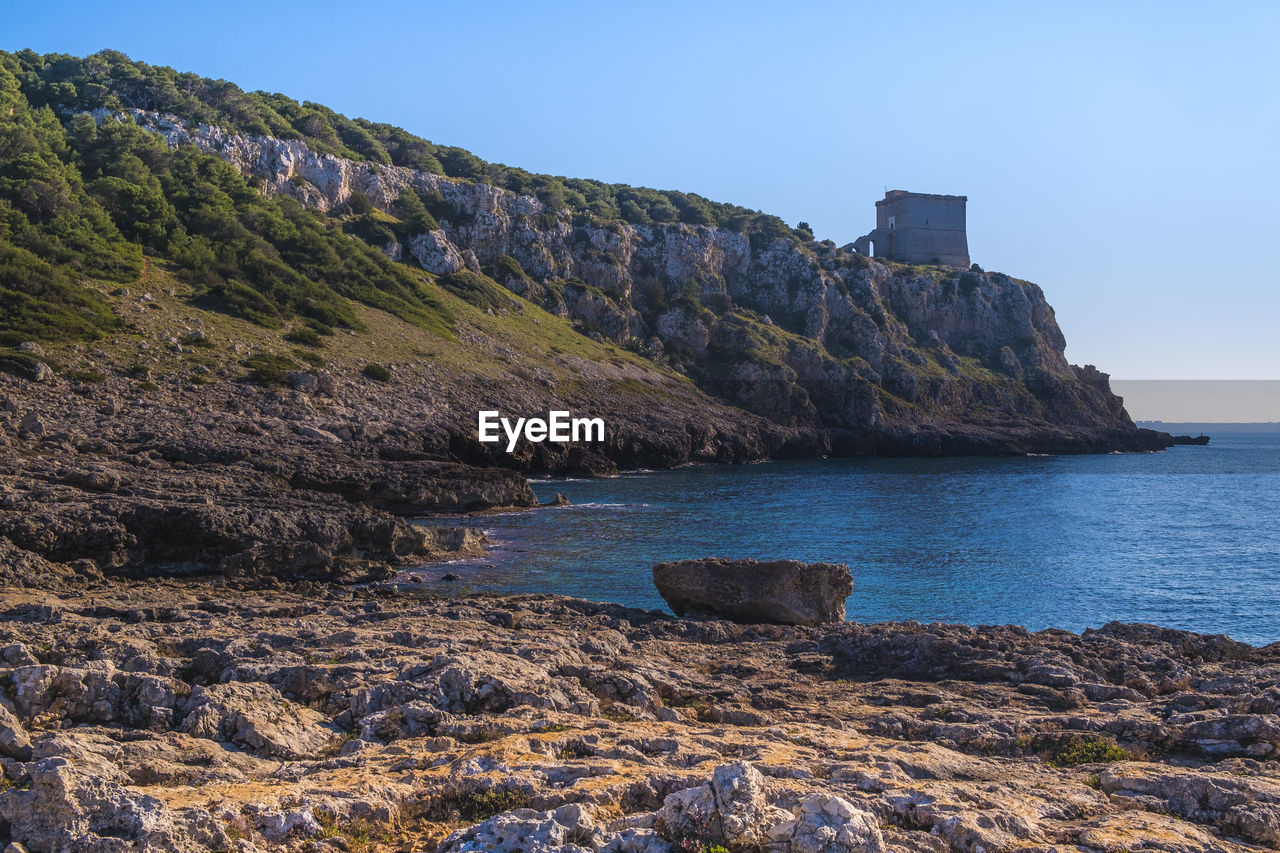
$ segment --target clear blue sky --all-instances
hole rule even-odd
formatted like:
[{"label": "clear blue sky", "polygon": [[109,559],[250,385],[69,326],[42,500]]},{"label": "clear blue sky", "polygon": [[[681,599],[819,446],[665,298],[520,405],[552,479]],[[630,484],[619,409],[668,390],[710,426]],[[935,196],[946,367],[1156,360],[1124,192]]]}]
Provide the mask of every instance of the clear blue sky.
[{"label": "clear blue sky", "polygon": [[425,3],[129,3],[5,2],[0,48],[83,54],[110,47],[141,60],[323,103],[345,114],[398,124],[427,138],[529,170],[690,191],[812,223],[817,235],[844,244],[872,228],[874,203],[886,187],[968,195],[971,256],[985,267],[1036,281],[1044,288],[1068,339],[1068,356],[1126,379],[1280,378],[1280,165],[1280,3],[883,3]]}]

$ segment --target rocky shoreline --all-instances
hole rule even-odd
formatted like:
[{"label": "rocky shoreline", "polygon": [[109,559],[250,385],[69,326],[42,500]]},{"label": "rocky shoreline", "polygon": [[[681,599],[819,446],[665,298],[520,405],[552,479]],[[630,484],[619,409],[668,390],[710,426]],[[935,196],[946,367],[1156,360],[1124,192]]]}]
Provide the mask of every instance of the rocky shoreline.
[{"label": "rocky shoreline", "polygon": [[[531,473],[608,475],[629,467],[667,468],[691,462],[743,462],[835,452],[830,435],[812,429],[781,426],[707,398],[691,385],[635,364],[612,368],[631,391],[615,396],[602,378],[579,400],[559,398],[572,411],[612,411],[606,443],[598,445],[523,444],[511,455],[478,444],[472,419],[477,408],[496,404],[514,411],[538,411],[558,403],[537,394],[519,377],[509,386],[472,378],[461,384],[430,361],[397,364],[391,383],[372,381],[357,368],[358,356],[334,357],[324,369],[293,371],[275,385],[251,381],[226,361],[198,355],[216,366],[187,376],[170,370],[190,364],[193,348],[174,343],[152,358],[141,379],[119,366],[134,347],[125,339],[92,347],[76,345],[25,350],[39,365],[56,364],[36,380],[0,374],[0,582],[48,588],[88,579],[212,574],[251,583],[265,579],[349,582],[386,579],[401,565],[454,555],[475,544],[459,531],[441,533],[409,522],[409,517],[538,505],[524,475]],[[1013,452],[1019,442],[1073,452],[1163,448],[1164,433],[1039,425],[1018,438],[1015,424],[989,435],[975,422],[958,432],[924,431],[842,449],[851,453],[911,454]],[[165,295],[143,303],[144,340],[203,334],[183,327],[181,295]],[[573,362],[568,373],[578,385],[597,381],[588,362]],[[250,347],[233,337],[219,345],[232,352]]]},{"label": "rocky shoreline", "polygon": [[0,596],[0,767],[0,834],[32,851],[216,850],[375,851],[639,851],[743,849],[786,851],[1241,851],[1280,846],[1280,644],[1258,649],[1217,636],[1114,623],[1084,633],[906,623],[804,627],[700,621],[560,597],[411,598],[317,584],[290,590],[234,591],[224,584],[154,581],[94,583],[58,595],[10,588]]}]

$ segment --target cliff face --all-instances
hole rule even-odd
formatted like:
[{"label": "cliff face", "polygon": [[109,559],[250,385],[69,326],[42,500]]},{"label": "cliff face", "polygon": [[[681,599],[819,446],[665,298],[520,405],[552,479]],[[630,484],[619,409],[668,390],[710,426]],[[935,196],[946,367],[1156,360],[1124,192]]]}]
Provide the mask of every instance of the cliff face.
[{"label": "cliff face", "polygon": [[[683,224],[639,225],[553,210],[537,199],[482,183],[318,153],[301,141],[239,134],[137,110],[132,118],[176,145],[193,145],[222,157],[267,195],[289,195],[315,211],[338,212],[358,193],[387,213],[406,187],[435,200],[439,228],[384,244],[388,256],[412,260],[431,273],[484,272],[517,294],[577,323],[584,332],[665,360],[720,398],[784,425],[826,429],[836,452],[947,453],[1143,449],[1161,445],[1153,435],[1136,430],[1102,372],[1067,364],[1064,338],[1039,286],[1002,274],[889,264],[823,243],[754,239],[730,229]],[[99,110],[99,121],[115,117]]]}]

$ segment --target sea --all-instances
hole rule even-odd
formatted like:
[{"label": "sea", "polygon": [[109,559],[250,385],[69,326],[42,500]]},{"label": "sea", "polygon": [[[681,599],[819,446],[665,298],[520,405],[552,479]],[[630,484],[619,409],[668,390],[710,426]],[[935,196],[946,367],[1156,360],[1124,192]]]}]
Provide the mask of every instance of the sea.
[{"label": "sea", "polygon": [[847,618],[860,622],[913,620],[977,625],[1007,624],[1078,631],[1114,620],[1149,623],[1227,636],[1258,645],[1280,641],[1280,425],[1160,424],[1168,432],[1211,435],[1208,446],[1177,446],[1163,453],[926,459],[846,458],[774,461],[750,465],[696,465],[668,471],[633,472],[606,479],[551,479],[532,482],[543,501],[563,492],[572,505],[488,516],[478,520],[495,544],[484,558],[422,568],[426,589],[456,592],[554,593],[666,610],[651,581],[651,567],[660,561],[711,556],[841,562],[850,565],[856,587],[846,603]]}]

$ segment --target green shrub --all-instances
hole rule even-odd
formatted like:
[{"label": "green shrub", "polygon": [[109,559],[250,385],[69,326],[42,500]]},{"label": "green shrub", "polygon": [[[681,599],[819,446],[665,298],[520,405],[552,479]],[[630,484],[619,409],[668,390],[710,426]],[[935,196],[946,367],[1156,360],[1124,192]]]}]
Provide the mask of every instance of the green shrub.
[{"label": "green shrub", "polygon": [[36,365],[40,360],[24,352],[13,351],[11,352],[0,352],[0,371],[25,379],[34,379],[36,374]]},{"label": "green shrub", "polygon": [[462,790],[455,783],[424,798],[422,806],[427,817],[438,821],[450,819],[455,813],[460,820],[467,824],[477,823],[507,811],[528,806],[529,796],[521,792],[506,790]]},{"label": "green shrub", "polygon": [[368,378],[380,382],[390,382],[392,375],[390,371],[386,366],[375,363],[367,363],[361,370],[362,374]]},{"label": "green shrub", "polygon": [[324,342],[319,334],[313,329],[307,326],[296,327],[284,336],[284,340],[294,343],[316,348],[320,348],[324,346]]},{"label": "green shrub", "polygon": [[244,361],[244,366],[250,370],[249,379],[256,383],[266,385],[287,385],[287,373],[300,369],[298,363],[285,356],[269,353],[257,353]]},{"label": "green shrub", "polygon": [[404,189],[393,205],[393,213],[401,222],[395,227],[396,235],[402,239],[440,229],[437,221],[427,209],[419,195],[412,187]]},{"label": "green shrub", "polygon": [[361,216],[369,214],[373,212],[375,208],[371,200],[364,193],[354,190],[345,205],[348,212],[355,215]]},{"label": "green shrub", "polygon": [[1073,767],[1083,764],[1115,762],[1134,759],[1134,754],[1110,740],[1096,735],[1065,733],[1019,738],[1015,744],[1021,750],[1042,756],[1047,763],[1056,767]]}]

